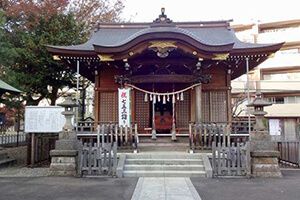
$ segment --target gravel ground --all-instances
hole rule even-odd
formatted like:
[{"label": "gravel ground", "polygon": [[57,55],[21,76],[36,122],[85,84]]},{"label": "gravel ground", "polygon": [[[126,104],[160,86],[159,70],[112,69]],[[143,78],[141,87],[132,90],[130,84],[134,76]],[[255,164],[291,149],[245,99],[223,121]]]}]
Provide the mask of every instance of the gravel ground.
[{"label": "gravel ground", "polygon": [[0,170],[0,177],[44,177],[49,175],[49,168],[32,168],[15,166],[14,167],[2,168]]}]

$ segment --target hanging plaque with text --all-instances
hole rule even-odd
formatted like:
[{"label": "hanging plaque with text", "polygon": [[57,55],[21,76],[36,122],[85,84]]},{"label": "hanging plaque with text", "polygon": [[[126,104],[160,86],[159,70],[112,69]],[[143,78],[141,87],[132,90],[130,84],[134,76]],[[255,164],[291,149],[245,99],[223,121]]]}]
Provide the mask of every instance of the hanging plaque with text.
[{"label": "hanging plaque with text", "polygon": [[119,122],[119,126],[121,126],[126,127],[124,126],[130,127],[131,120],[131,116],[130,99],[130,88],[121,88],[123,89],[118,89],[118,108]]}]

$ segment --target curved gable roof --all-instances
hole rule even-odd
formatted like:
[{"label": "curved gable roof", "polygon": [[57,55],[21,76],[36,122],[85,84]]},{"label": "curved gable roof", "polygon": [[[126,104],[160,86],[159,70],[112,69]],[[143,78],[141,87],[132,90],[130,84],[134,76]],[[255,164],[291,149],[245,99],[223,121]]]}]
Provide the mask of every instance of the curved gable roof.
[{"label": "curved gable roof", "polygon": [[173,40],[171,39],[181,40],[203,51],[214,53],[217,52],[251,53],[267,51],[268,52],[272,52],[276,51],[281,47],[282,43],[276,44],[256,44],[243,42],[238,39],[229,24],[230,20],[226,21],[194,22],[188,22],[174,23],[163,13],[152,23],[128,23],[100,24],[98,29],[85,44],[70,46],[47,46],[48,50],[54,54],[95,55],[98,53],[114,53],[128,50],[143,41],[166,39]]}]

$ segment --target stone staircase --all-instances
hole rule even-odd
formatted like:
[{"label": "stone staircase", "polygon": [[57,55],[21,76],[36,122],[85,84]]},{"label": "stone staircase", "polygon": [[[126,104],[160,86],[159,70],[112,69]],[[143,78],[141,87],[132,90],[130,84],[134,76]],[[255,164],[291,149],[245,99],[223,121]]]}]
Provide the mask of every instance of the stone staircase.
[{"label": "stone staircase", "polygon": [[16,160],[11,158],[9,158],[8,154],[3,150],[0,149],[0,168],[10,166],[16,163]]},{"label": "stone staircase", "polygon": [[124,161],[123,172],[123,177],[206,177],[205,166],[201,154],[192,154],[181,152],[150,152],[148,153],[131,154],[127,154]]}]

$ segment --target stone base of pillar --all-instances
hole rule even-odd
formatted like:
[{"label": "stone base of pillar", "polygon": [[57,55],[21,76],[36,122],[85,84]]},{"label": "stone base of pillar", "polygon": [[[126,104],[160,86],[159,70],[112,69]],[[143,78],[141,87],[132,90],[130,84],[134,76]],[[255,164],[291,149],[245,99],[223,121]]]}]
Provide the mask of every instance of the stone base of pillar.
[{"label": "stone base of pillar", "polygon": [[50,153],[51,157],[50,172],[50,176],[77,176],[77,160],[78,151],[76,150],[52,150]]},{"label": "stone base of pillar", "polygon": [[278,164],[278,160],[279,152],[277,151],[253,151],[255,152],[251,152],[251,162],[252,176],[257,177],[282,177],[282,175]]},{"label": "stone base of pillar", "polygon": [[177,141],[176,135],[176,131],[177,130],[173,129],[171,131],[171,140],[173,141]]},{"label": "stone base of pillar", "polygon": [[152,135],[151,139],[153,140],[156,140],[157,138],[156,134],[156,130],[154,129],[153,128],[151,133]]},{"label": "stone base of pillar", "polygon": [[50,169],[50,176],[77,176],[78,151],[79,147],[79,142],[75,139],[61,139],[56,141],[55,147],[56,147],[54,150],[50,151],[51,160]]},{"label": "stone base of pillar", "polygon": [[279,153],[276,149],[276,143],[271,141],[271,137],[267,131],[255,131],[250,134],[250,141],[251,163],[251,168],[252,176],[255,177],[281,177],[282,175],[280,170],[278,161]]}]

